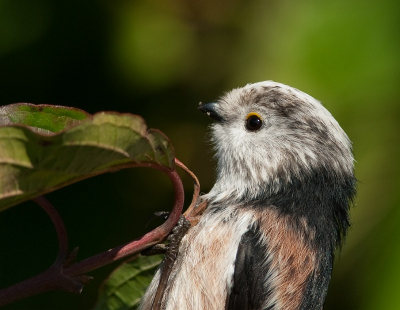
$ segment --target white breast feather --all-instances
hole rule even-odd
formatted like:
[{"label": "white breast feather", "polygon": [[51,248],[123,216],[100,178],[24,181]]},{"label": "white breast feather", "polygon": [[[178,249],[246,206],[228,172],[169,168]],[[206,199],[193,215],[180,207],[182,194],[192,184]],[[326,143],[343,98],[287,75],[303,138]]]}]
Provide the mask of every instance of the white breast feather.
[{"label": "white breast feather", "polygon": [[[179,309],[224,309],[227,294],[231,289],[233,282],[234,265],[240,240],[242,236],[252,224],[253,218],[252,212],[242,212],[237,215],[234,208],[229,207],[214,214],[208,210],[202,217],[199,223],[189,231],[182,241],[180,246],[179,255],[170,278],[170,285],[164,295],[166,299],[166,310]],[[160,269],[156,275],[142,300],[141,310],[151,309],[151,304],[159,281]]]}]

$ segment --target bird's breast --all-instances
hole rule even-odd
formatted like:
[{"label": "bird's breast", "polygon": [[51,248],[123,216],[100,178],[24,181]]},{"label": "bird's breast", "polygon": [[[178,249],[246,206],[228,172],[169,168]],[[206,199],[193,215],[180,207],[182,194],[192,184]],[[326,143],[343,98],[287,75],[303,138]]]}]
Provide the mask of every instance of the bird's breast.
[{"label": "bird's breast", "polygon": [[[224,309],[227,295],[232,285],[232,279],[234,271],[234,267],[238,246],[242,236],[249,228],[253,220],[252,213],[240,213],[229,207],[222,210],[207,210],[197,225],[190,229],[181,242],[178,258],[174,265],[170,278],[168,287],[164,295],[163,309]],[[159,270],[142,301],[143,306],[152,299],[158,284],[160,272]]]},{"label": "bird's breast", "polygon": [[[252,230],[255,239],[245,247],[250,256],[251,265],[244,269],[253,268],[254,275],[246,280],[256,295],[262,299],[262,309],[300,309],[308,282],[316,264],[316,256],[307,244],[307,237],[312,237],[313,233],[306,235],[293,228],[290,217],[282,217],[272,208],[267,208],[262,211],[232,207],[219,208],[209,208],[203,215],[198,224],[190,229],[181,242],[178,257],[175,263],[163,298],[162,309],[225,309],[234,285],[235,268],[239,248],[242,239],[246,232]],[[141,309],[145,310],[150,309],[159,281],[162,266],[157,273],[143,298]],[[300,225],[306,228],[307,222]],[[258,248],[257,252],[252,247]]]}]

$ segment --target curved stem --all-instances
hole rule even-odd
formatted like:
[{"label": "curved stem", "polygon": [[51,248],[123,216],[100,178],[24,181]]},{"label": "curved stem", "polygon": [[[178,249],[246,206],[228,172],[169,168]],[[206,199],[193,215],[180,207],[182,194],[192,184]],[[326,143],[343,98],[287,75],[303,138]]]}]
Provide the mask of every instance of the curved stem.
[{"label": "curved stem", "polygon": [[48,215],[53,223],[58,237],[59,249],[57,257],[55,263],[65,261],[68,254],[68,238],[66,229],[62,219],[57,211],[51,203],[43,196],[40,196],[33,199],[32,200],[36,202]]},{"label": "curved stem", "polygon": [[193,198],[191,203],[187,210],[185,211],[184,215],[186,218],[191,224],[191,226],[196,226],[199,221],[200,218],[204,211],[207,207],[207,201],[199,201],[200,188],[200,184],[197,178],[194,173],[187,168],[184,164],[177,159],[175,159],[175,161],[176,165],[183,169],[193,180],[194,182],[194,189]]},{"label": "curved stem", "polygon": [[173,185],[175,193],[175,199],[174,206],[166,222],[165,222],[160,226],[138,239],[123,245],[114,248],[81,261],[76,263],[65,269],[64,275],[65,274],[71,277],[86,273],[129,255],[135,254],[153,245],[164,241],[170,232],[175,226],[182,212],[184,201],[184,191],[182,182],[179,176],[175,170],[171,171],[165,171],[169,177]]},{"label": "curved stem", "polygon": [[[36,276],[2,290],[0,290],[0,307],[17,300],[35,295],[42,292],[53,290],[62,290],[70,292],[80,293],[83,287],[91,278],[84,275],[86,273],[130,255],[136,254],[146,248],[165,240],[178,221],[182,212],[184,201],[184,190],[182,182],[176,171],[165,168],[155,164],[148,163],[140,165],[135,164],[134,167],[138,166],[154,168],[162,171],[168,175],[173,185],[175,196],[174,206],[167,221],[152,231],[140,238],[73,264],[68,267],[64,266],[65,260],[67,259],[68,245],[67,236],[63,222],[54,208],[47,200],[41,197],[35,198],[35,200],[50,216],[57,231],[58,238],[60,243],[59,248],[59,253],[55,263],[46,271]],[[134,166],[130,166],[125,165],[124,168],[129,168]]]},{"label": "curved stem", "polygon": [[186,172],[192,179],[194,183],[194,189],[192,201],[190,205],[184,214],[186,216],[190,214],[196,205],[197,203],[200,192],[200,184],[195,174],[184,165],[181,161],[176,158],[175,157],[175,162],[177,166],[178,166]]}]

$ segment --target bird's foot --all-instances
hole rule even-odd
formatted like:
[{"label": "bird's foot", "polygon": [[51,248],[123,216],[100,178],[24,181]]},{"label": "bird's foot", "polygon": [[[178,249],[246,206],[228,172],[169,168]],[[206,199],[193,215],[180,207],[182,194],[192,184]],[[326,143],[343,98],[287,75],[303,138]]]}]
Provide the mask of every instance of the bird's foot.
[{"label": "bird's foot", "polygon": [[[168,244],[157,244],[149,248],[142,251],[141,254],[145,256],[150,256],[169,253],[172,251],[172,256],[174,256],[173,261],[176,257],[179,246],[181,240],[191,226],[191,222],[186,219],[185,216],[181,215],[176,225],[172,230],[170,234],[167,238]],[[161,211],[162,212],[157,212],[153,214],[153,218],[159,217],[165,220],[169,217],[169,212]]]}]

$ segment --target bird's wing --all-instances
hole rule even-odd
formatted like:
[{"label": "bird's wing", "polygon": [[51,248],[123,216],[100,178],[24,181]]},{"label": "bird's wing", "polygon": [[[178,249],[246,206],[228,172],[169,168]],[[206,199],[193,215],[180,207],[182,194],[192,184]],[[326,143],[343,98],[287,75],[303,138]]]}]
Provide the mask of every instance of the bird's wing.
[{"label": "bird's wing", "polygon": [[261,309],[266,304],[266,300],[270,298],[271,292],[266,285],[268,282],[267,278],[269,274],[269,267],[268,256],[265,251],[266,247],[260,239],[261,233],[256,229],[251,229],[242,236],[237,253],[233,278],[233,286],[230,293],[227,297],[226,306],[226,310],[240,310]]}]

